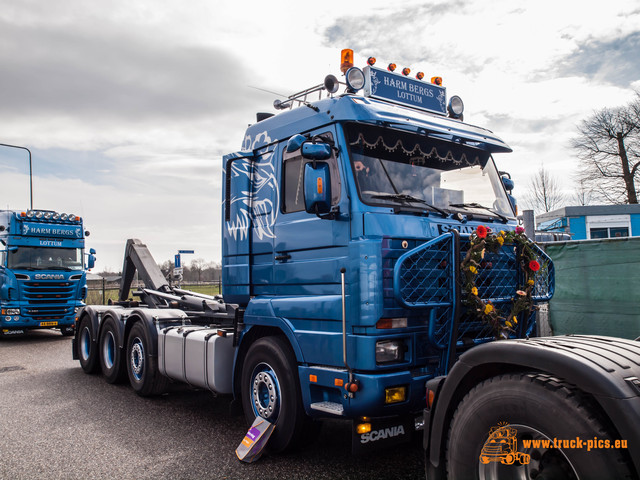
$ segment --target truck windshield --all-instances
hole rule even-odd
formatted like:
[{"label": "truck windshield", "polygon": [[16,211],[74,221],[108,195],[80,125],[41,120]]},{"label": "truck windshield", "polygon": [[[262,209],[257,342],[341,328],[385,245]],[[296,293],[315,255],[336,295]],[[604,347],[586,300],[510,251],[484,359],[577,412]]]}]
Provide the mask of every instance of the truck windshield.
[{"label": "truck windshield", "polygon": [[360,197],[365,204],[392,206],[398,210],[398,205],[447,212],[456,211],[500,217],[513,217],[514,213],[490,154],[480,149],[458,143],[392,129],[352,123],[346,126],[351,161]]},{"label": "truck windshield", "polygon": [[11,269],[44,270],[83,270],[83,251],[79,248],[27,247],[29,246],[20,246],[14,251],[9,251],[7,262],[7,267]]}]

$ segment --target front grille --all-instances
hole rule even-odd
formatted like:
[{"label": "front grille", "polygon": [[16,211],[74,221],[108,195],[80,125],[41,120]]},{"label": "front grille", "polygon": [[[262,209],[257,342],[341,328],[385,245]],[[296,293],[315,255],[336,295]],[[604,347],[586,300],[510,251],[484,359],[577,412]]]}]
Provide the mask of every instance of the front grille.
[{"label": "front grille", "polygon": [[23,309],[23,315],[31,317],[36,321],[55,320],[61,319],[74,313],[75,301],[75,294],[77,287],[77,282],[69,281],[26,281],[21,283],[22,292],[26,305]]},{"label": "front grille", "polygon": [[76,284],[72,282],[33,282],[29,281],[23,283],[23,290],[24,298],[28,301],[29,305],[39,305],[62,304],[66,303],[72,299],[74,295]]},{"label": "front grille", "polygon": [[[407,244],[405,249],[401,249],[399,240],[384,239],[382,245],[385,288],[385,308],[393,301],[397,307],[411,311],[418,311],[429,318],[429,342],[434,346],[441,349],[447,348],[452,333],[454,302],[455,272],[464,258],[469,247],[469,236],[461,237],[459,258],[454,258],[453,234],[446,234],[427,242]],[[523,286],[524,278],[518,263],[518,253],[514,245],[505,245],[496,253],[486,252],[481,269],[476,278],[476,284],[480,297],[490,302],[506,316],[517,289]],[[470,345],[493,338],[492,328],[474,316],[466,315],[463,309],[456,334],[457,344],[461,346]],[[553,293],[553,264],[543,251],[535,247],[541,269],[535,274],[535,285],[532,297],[536,302],[549,300]],[[521,318],[517,336],[529,335],[536,319],[533,313],[529,318]]]}]

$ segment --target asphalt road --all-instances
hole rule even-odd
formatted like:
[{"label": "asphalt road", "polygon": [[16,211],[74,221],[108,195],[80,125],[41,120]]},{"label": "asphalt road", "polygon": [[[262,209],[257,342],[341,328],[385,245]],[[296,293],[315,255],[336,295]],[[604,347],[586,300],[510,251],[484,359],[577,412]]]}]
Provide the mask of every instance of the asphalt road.
[{"label": "asphalt road", "polygon": [[286,455],[265,455],[253,465],[237,461],[235,450],[247,431],[243,416],[229,416],[230,397],[215,397],[210,393],[176,386],[167,394],[154,398],[140,398],[126,385],[109,385],[98,375],[86,375],[71,357],[71,340],[55,331],[35,331],[25,337],[0,339],[0,479],[203,479],[207,478],[236,479],[424,479],[422,453],[418,443],[360,456],[351,456],[349,430],[343,422],[326,421],[318,440],[302,451]]}]

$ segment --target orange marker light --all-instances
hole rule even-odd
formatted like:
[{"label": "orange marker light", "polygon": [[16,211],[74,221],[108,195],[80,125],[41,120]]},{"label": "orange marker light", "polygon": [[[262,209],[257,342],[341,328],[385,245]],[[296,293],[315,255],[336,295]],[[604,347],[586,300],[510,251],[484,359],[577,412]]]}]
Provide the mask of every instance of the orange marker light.
[{"label": "orange marker light", "polygon": [[376,62],[376,58],[374,57],[369,57],[367,61],[367,64],[371,66],[373,66]]},{"label": "orange marker light", "polygon": [[344,384],[344,380],[342,379],[337,378],[335,379],[334,380],[334,385],[340,387],[342,387]]},{"label": "orange marker light", "polygon": [[390,63],[387,68],[390,72],[394,72],[396,68],[396,64],[394,63]]},{"label": "orange marker light", "polygon": [[322,194],[323,192],[323,187],[322,178],[317,178],[317,192],[318,194]]},{"label": "orange marker light", "polygon": [[442,77],[432,77],[431,79],[431,83],[436,85],[441,86],[442,84]]},{"label": "orange marker light", "polygon": [[404,69],[403,67],[402,74],[406,76],[408,76],[409,75],[411,70],[410,69],[410,68],[405,67]]},{"label": "orange marker light", "polygon": [[313,383],[317,383],[317,376],[312,374],[310,374],[309,377],[309,381]]},{"label": "orange marker light", "polygon": [[353,60],[354,56],[352,49],[343,49],[341,52],[341,62],[340,69],[343,74],[350,68],[354,66]]},{"label": "orange marker light", "polygon": [[419,72],[416,74],[416,78],[419,80],[422,80],[424,78],[424,74],[423,72]]}]

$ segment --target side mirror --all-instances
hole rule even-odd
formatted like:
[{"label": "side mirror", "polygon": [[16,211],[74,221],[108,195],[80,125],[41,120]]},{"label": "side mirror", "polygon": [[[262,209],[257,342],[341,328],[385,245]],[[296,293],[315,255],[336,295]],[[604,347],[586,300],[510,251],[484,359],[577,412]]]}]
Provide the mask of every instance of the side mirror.
[{"label": "side mirror", "polygon": [[316,160],[325,160],[330,158],[332,153],[331,146],[325,143],[316,143],[306,142],[302,144],[302,154],[303,158],[307,159]]},{"label": "side mirror", "polygon": [[88,255],[87,268],[89,269],[93,269],[95,266],[96,258],[94,254],[95,254],[95,250],[93,248],[89,251],[92,252]]},{"label": "side mirror", "polygon": [[501,179],[505,189],[509,192],[511,192],[514,188],[515,185],[512,179],[508,177],[504,176],[500,178]]},{"label": "side mirror", "polygon": [[291,153],[301,149],[301,153],[304,158],[314,160],[325,160],[331,157],[332,151],[330,145],[325,143],[313,143],[306,137],[300,134],[296,134],[289,139],[286,146],[286,152]]},{"label": "side mirror", "polygon": [[287,143],[286,150],[287,153],[291,153],[294,152],[300,148],[304,142],[308,140],[306,136],[299,134],[295,134],[297,135],[292,136]]},{"label": "side mirror", "polygon": [[321,214],[326,214],[331,212],[331,182],[329,164],[324,163],[317,163],[315,166],[311,163],[307,163],[304,168],[304,190],[305,208],[308,213]]}]

